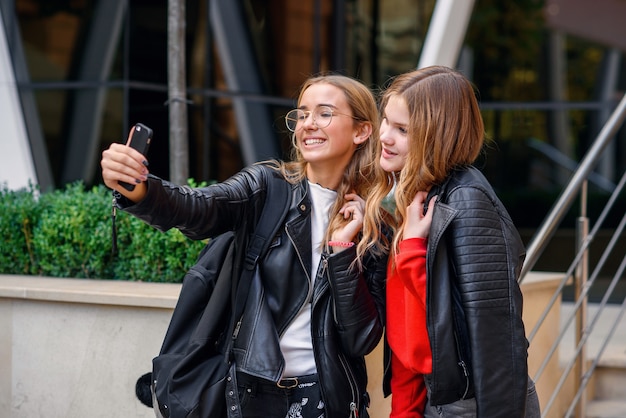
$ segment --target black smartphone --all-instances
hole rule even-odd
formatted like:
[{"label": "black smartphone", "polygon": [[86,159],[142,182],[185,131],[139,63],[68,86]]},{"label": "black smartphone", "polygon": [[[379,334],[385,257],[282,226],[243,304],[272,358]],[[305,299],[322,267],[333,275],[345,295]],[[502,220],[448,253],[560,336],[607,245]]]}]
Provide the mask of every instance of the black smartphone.
[{"label": "black smartphone", "polygon": [[[130,146],[145,156],[147,155],[150,145],[152,139],[153,133],[152,129],[141,123],[138,123],[133,126],[127,142],[127,146]],[[120,181],[121,182],[117,182],[128,191],[134,191],[135,185]]]}]

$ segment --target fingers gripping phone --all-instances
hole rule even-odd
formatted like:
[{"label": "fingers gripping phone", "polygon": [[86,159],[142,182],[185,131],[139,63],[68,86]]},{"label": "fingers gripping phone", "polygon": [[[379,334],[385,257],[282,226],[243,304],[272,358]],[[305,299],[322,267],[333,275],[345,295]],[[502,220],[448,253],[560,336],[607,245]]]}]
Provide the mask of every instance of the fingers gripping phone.
[{"label": "fingers gripping phone", "polygon": [[[133,126],[132,130],[126,145],[133,148],[145,156],[147,155],[152,138],[153,133],[152,129],[141,123],[137,123],[137,124]],[[135,189],[135,185],[120,181],[118,183],[128,191],[132,191]]]}]

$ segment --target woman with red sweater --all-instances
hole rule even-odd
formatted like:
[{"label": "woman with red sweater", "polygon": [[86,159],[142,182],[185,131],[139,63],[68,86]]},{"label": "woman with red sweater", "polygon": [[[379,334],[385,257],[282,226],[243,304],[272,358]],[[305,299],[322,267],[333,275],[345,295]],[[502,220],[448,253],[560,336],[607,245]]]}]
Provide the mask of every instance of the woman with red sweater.
[{"label": "woman with red sweater", "polygon": [[381,100],[382,120],[380,134],[378,182],[367,199],[364,239],[379,243],[379,228],[387,219],[381,203],[395,186],[395,231],[388,264],[386,338],[390,351],[386,368],[386,394],[393,393],[391,418],[429,417],[540,417],[539,405],[534,383],[528,378],[527,355],[528,344],[522,319],[522,295],[517,281],[525,255],[523,243],[505,208],[484,176],[472,165],[482,149],[484,137],[484,126],[472,85],[461,73],[446,67],[432,66],[398,76],[385,91]]}]

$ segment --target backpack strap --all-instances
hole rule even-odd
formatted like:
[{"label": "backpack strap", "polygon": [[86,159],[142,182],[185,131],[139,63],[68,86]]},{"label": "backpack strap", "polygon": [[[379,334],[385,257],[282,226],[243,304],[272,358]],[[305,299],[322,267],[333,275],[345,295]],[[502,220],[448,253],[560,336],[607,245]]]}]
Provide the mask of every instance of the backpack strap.
[{"label": "backpack strap", "polygon": [[247,246],[244,263],[239,282],[236,287],[235,298],[233,305],[233,314],[234,328],[232,334],[232,340],[236,339],[247,299],[252,278],[259,260],[266,254],[272,239],[282,225],[283,221],[290,207],[289,200],[291,193],[291,185],[285,179],[275,176],[272,169],[268,167],[262,167],[266,177],[267,188],[265,200],[262,212]]},{"label": "backpack strap", "polygon": [[270,244],[271,238],[277,233],[288,210],[290,205],[288,199],[291,186],[286,180],[277,177],[271,172],[272,168],[265,168],[267,183],[267,187],[266,196],[263,209],[253,234],[250,239],[247,249],[244,266],[246,270],[253,270],[261,257],[264,256]]}]

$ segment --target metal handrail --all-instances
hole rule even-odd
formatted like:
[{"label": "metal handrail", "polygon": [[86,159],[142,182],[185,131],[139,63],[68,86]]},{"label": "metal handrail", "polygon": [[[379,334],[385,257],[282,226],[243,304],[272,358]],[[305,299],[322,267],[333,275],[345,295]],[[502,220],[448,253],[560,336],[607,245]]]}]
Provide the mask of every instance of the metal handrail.
[{"label": "metal handrail", "polygon": [[[530,331],[528,339],[532,342],[539,329],[554,303],[561,293],[568,279],[573,273],[577,265],[581,260],[583,252],[587,250],[592,241],[597,234],[602,224],[608,215],[609,210],[615,202],[618,194],[626,187],[626,173],[616,187],[615,191],[610,198],[604,209],[599,216],[594,227],[583,242],[580,243],[580,248],[562,279],[553,296],[548,303],[543,313],[534,328]],[[587,287],[581,297],[586,295],[586,293],[590,289]],[[604,263],[604,257],[602,257],[598,263]],[[590,280],[589,287],[595,279],[592,277]],[[568,321],[565,325],[569,325]]]},{"label": "metal handrail", "polygon": [[[528,341],[532,342],[555,302],[560,296],[563,288],[567,280],[573,273],[579,263],[583,255],[588,249],[591,242],[595,237],[608,214],[608,212],[614,203],[617,195],[623,189],[626,184],[626,175],[624,175],[618,185],[615,193],[612,195],[591,232],[581,244],[579,250],[560,283],[536,324],[529,334]],[[604,264],[608,257],[608,252],[605,252],[599,260],[596,269],[581,292],[573,308],[574,311],[577,311],[588,294],[590,288],[598,277],[600,269]],[[566,332],[561,332],[556,338],[547,355],[538,368],[533,377],[536,381],[539,379],[546,367],[550,359],[556,351]],[[625,227],[620,224],[613,237],[607,246],[607,250],[611,250],[616,246],[617,237]],[[564,330],[569,326],[574,317],[574,314],[561,323]]]},{"label": "metal handrail", "polygon": [[[573,357],[564,368],[562,375],[554,389],[552,396],[543,408],[542,413],[546,414],[555,401],[575,363],[583,354],[585,345],[613,291],[626,266],[626,257],[618,269],[600,303],[598,311],[589,324],[585,324],[581,332],[581,338],[576,343],[576,348]],[[559,346],[567,328],[576,315],[586,299],[591,286],[598,277],[607,260],[610,253],[616,246],[618,238],[626,228],[626,214],[622,219],[596,266],[587,284],[582,291],[579,299],[575,301],[572,314],[562,322],[562,330],[551,347],[548,354],[534,376],[534,380],[538,380],[545,368],[549,359]],[[581,397],[588,381],[587,375],[593,372],[594,364],[590,369],[583,373],[581,383],[575,385],[577,392],[567,417]],[[587,251],[589,244],[596,235],[604,219],[597,222],[593,230],[582,246],[576,258],[579,259],[580,254]],[[622,179],[616,192],[613,197],[623,188],[626,181],[626,173]],[[611,332],[602,346],[606,346],[612,334]],[[570,267],[570,271],[576,266],[576,259]],[[596,363],[601,355],[602,351],[597,354]],[[535,332],[539,324],[532,331]],[[560,294],[559,290],[554,294]],[[613,201],[606,206],[612,205]],[[548,306],[553,305],[549,302]]]},{"label": "metal handrail", "polygon": [[[522,268],[519,281],[522,282],[535,265],[575,200],[579,195],[581,204],[577,225],[576,254],[567,271],[559,281],[557,288],[528,336],[529,343],[533,340],[539,330],[544,324],[552,308],[561,298],[565,286],[573,277],[575,307],[572,314],[561,322],[562,328],[533,377],[535,381],[539,379],[558,348],[572,320],[576,318],[575,354],[565,368],[548,401],[542,408],[542,417],[547,416],[548,411],[553,407],[570,373],[574,371],[574,398],[569,406],[566,417],[574,413],[578,417],[584,416],[586,408],[586,386],[598,360],[589,368],[586,362],[588,339],[618,279],[624,271],[624,261],[604,297],[598,313],[587,325],[587,302],[590,288],[599,275],[601,269],[616,244],[618,236],[622,234],[626,220],[623,219],[590,277],[588,270],[588,260],[589,248],[626,183],[626,173],[616,185],[611,185],[611,196],[591,231],[589,231],[589,220],[587,216],[587,187],[594,168],[603,156],[603,152],[611,142],[626,119],[626,95],[625,93],[583,159],[573,173],[572,177],[545,219],[528,246],[525,262]],[[610,335],[603,343],[604,348],[608,343]]]},{"label": "metal handrail", "polygon": [[610,142],[617,132],[626,118],[626,95],[625,93],[618,105],[609,118],[588,152],[573,175],[571,180],[561,195],[540,227],[528,246],[525,261],[520,274],[520,284],[524,280],[527,274],[535,265],[544,249],[574,201],[582,185],[597,163],[603,151]]},{"label": "metal handrail", "polygon": [[[579,387],[569,408],[564,417],[570,417],[577,404],[582,397],[593,372],[597,367],[600,359],[619,324],[626,308],[626,297],[623,301],[618,315],[613,322],[608,334],[601,346],[590,367],[583,375]],[[616,286],[617,282],[626,269],[626,258],[623,259],[606,292],[600,304],[599,308],[588,329],[591,330],[599,318],[608,301],[609,296],[611,295]],[[585,332],[583,337],[576,347],[576,355],[580,354],[590,335],[590,332]],[[571,362],[564,372],[564,377],[571,369]],[[623,221],[621,227],[623,228]]]}]

